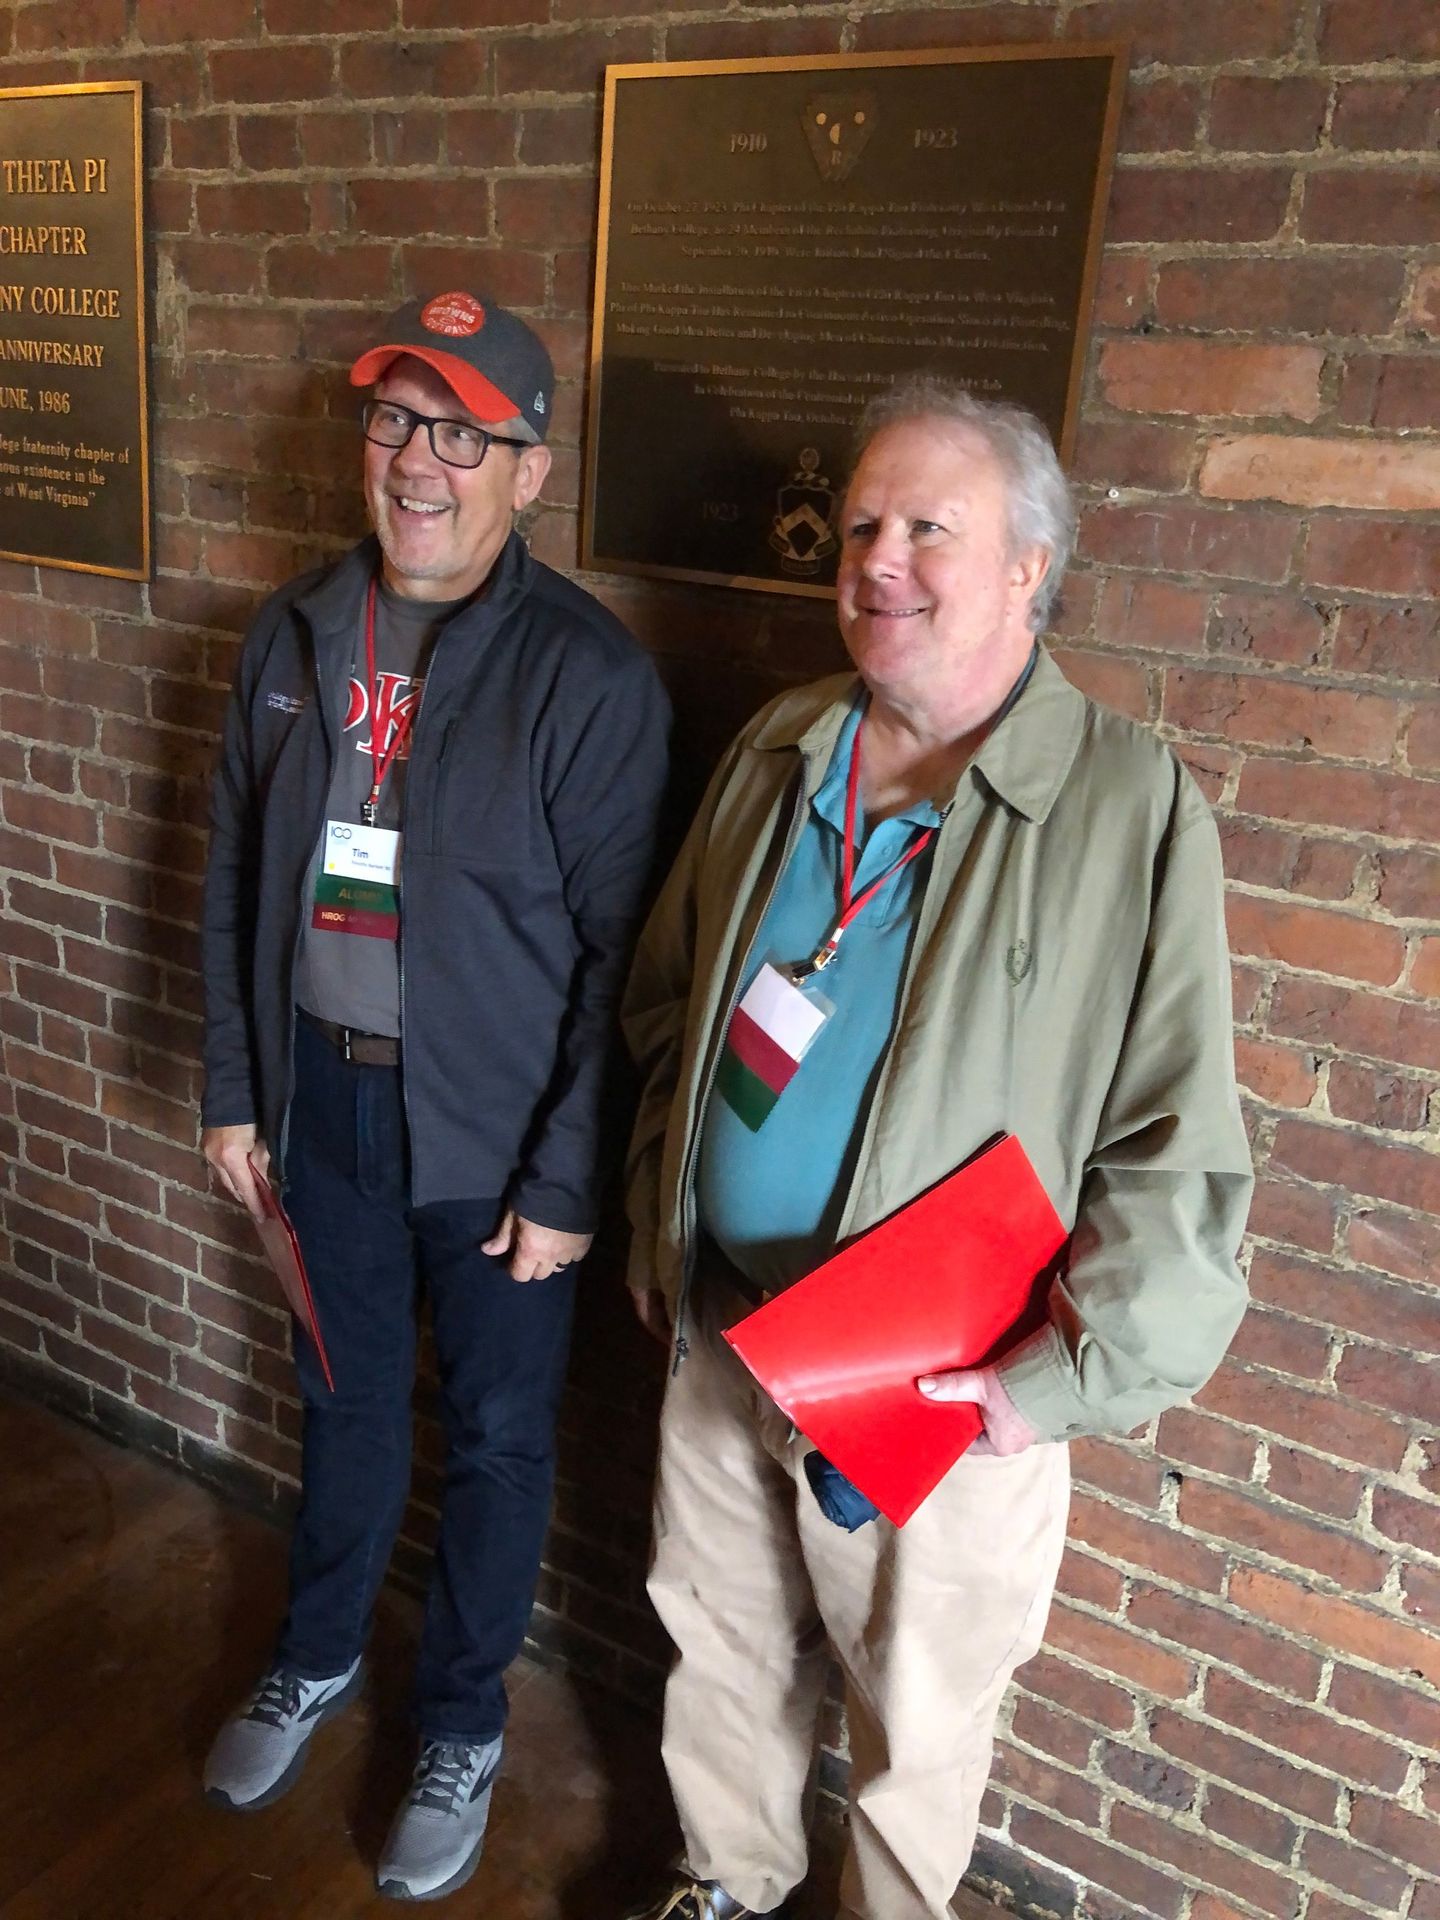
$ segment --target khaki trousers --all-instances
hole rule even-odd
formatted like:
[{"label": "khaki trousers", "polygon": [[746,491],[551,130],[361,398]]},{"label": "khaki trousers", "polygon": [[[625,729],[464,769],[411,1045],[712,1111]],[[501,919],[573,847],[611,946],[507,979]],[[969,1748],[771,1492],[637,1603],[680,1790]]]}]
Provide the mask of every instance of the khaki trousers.
[{"label": "khaki trousers", "polygon": [[1039,1648],[1064,1542],[1069,1482],[1067,1449],[1046,1443],[1010,1459],[964,1457],[902,1530],[881,1519],[850,1535],[823,1517],[801,1464],[809,1449],[720,1338],[720,1329],[750,1309],[707,1277],[698,1301],[687,1357],[670,1379],[663,1415],[651,1597],[678,1650],[665,1698],[663,1753],[691,1868],[759,1913],[777,1905],[806,1874],[808,1805],[830,1651],[843,1669],[851,1754],[849,1836],[839,1901],[843,1920],[942,1920],[971,1855],[1001,1697],[1014,1669]]}]

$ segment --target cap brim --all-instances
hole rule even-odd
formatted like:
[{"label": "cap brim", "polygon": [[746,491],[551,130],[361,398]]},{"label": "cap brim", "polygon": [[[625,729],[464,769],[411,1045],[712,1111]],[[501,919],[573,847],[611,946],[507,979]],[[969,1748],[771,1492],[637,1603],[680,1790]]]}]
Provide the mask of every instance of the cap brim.
[{"label": "cap brim", "polygon": [[521,414],[517,404],[474,368],[456,356],[424,345],[380,345],[362,354],[351,367],[349,377],[352,386],[369,387],[379,380],[399,357],[408,356],[421,361],[438,372],[473,416],[487,427],[506,429],[508,433],[538,445],[539,437]]}]

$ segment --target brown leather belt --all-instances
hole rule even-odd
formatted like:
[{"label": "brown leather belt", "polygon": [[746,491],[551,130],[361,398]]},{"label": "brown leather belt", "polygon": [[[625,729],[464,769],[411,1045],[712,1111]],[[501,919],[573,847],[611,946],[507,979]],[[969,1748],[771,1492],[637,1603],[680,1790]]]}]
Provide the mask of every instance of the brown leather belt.
[{"label": "brown leather belt", "polygon": [[369,1066],[396,1067],[400,1060],[400,1043],[397,1038],[363,1032],[321,1018],[299,1008],[300,1017],[324,1037],[351,1063]]}]

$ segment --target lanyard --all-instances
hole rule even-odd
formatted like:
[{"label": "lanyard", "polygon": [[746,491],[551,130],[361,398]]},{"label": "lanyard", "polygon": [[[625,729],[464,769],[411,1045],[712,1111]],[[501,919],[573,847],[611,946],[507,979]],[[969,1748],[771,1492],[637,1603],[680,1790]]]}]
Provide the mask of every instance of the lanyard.
[{"label": "lanyard", "polygon": [[389,739],[382,751],[377,735],[378,694],[375,653],[375,625],[376,583],[373,575],[369,586],[366,608],[366,654],[371,723],[372,784],[368,798],[361,804],[362,821],[370,828],[376,825],[383,784],[394,761],[409,735],[412,712],[408,708],[393,720]]},{"label": "lanyard", "polygon": [[840,912],[832,931],[807,962],[801,963],[791,969],[792,980],[797,983],[824,969],[834,958],[845,931],[881,889],[923,851],[934,837],[936,828],[924,828],[908,849],[856,898],[854,894],[854,849],[861,762],[862,717],[853,738],[847,784]]}]

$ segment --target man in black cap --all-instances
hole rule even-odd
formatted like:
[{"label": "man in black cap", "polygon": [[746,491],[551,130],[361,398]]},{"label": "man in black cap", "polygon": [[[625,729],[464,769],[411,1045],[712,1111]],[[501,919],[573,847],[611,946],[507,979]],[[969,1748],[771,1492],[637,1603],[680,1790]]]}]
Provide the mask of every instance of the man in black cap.
[{"label": "man in black cap", "polygon": [[645,880],[665,766],[666,703],[651,665],[626,631],[593,598],[533,559],[512,526],[547,474],[554,371],[543,344],[523,321],[465,291],[402,307],[350,371],[364,401],[364,486],[375,537],[270,597],[245,640],[215,785],[204,917],[207,1052],[202,1151],[225,1189],[259,1218],[268,1184],[282,1193],[303,1253],[334,1389],[308,1336],[295,1338],[304,1416],[301,1502],[291,1549],[290,1605],[271,1666],[207,1759],[206,1796],[235,1809],[268,1805],[296,1778],[312,1731],[359,1690],[363,1642],[408,1493],[417,1287],[430,1301],[447,1450],[440,1525],[415,1681],[421,1757],[378,1867],[379,1890],[399,1898],[433,1898],[463,1883],[478,1862],[506,1712],[502,1673],[523,1644],[549,1511],[555,1410],[564,1368],[576,1269],[592,1235],[612,1013]]}]

